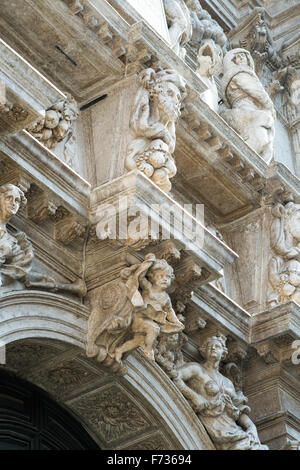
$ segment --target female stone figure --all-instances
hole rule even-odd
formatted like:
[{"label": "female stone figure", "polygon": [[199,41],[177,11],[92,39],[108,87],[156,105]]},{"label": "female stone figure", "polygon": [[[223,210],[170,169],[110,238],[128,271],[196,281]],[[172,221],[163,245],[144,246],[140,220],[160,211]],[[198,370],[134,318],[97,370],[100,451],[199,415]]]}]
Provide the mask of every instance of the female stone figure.
[{"label": "female stone figure", "polygon": [[23,192],[17,187],[11,184],[6,184],[0,187],[0,287],[8,284],[13,280],[20,281],[24,280],[31,268],[33,257],[33,251],[31,243],[27,239],[23,232],[19,232],[14,235],[9,234],[6,226],[12,216],[16,214],[22,204],[26,204],[26,199]]},{"label": "female stone figure", "polygon": [[222,112],[221,114],[231,127],[236,130],[247,143],[268,163],[273,157],[274,126],[275,112],[272,101],[255,73],[253,60],[249,52],[244,49],[237,48],[230,51],[225,54],[223,65],[224,69],[224,74],[222,80],[222,85],[224,98],[230,109]]},{"label": "female stone figure", "polygon": [[204,363],[187,363],[178,369],[178,376],[174,381],[183,394],[188,400],[208,432],[214,444],[218,450],[266,450],[268,448],[260,443],[255,425],[248,416],[250,409],[246,404],[248,399],[240,392],[236,392],[233,383],[219,372],[220,361],[227,354],[226,339],[224,335],[216,335],[207,339],[200,349],[205,358]]},{"label": "female stone figure", "polygon": [[31,242],[28,240],[24,232],[18,232],[13,235],[7,232],[7,224],[12,216],[16,215],[21,205],[27,203],[24,193],[17,187],[11,184],[6,184],[0,187],[0,289],[5,290],[20,290],[26,287],[44,288],[52,291],[63,290],[68,291],[82,297],[86,295],[86,287],[84,282],[80,279],[72,283],[66,283],[58,282],[53,278],[38,272],[32,270],[34,254]]}]

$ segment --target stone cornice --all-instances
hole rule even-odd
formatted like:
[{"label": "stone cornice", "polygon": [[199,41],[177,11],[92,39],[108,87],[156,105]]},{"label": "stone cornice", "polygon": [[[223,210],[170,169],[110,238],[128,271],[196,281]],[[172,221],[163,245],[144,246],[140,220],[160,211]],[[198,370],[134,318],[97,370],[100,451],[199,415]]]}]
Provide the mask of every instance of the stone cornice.
[{"label": "stone cornice", "polygon": [[252,344],[282,336],[289,336],[295,339],[300,339],[300,306],[293,302],[287,302],[261,313],[254,315],[251,322],[251,342]]},{"label": "stone cornice", "polygon": [[3,137],[0,141],[0,151],[7,156],[26,172],[28,172],[33,180],[38,181],[38,185],[43,187],[63,201],[65,205],[82,217],[86,218],[90,191],[90,184],[86,181],[48,149],[42,145],[25,130],[20,133],[12,136]]},{"label": "stone cornice", "polygon": [[242,308],[231,299],[215,287],[209,284],[199,287],[201,288],[196,289],[191,298],[191,304],[195,307],[200,309],[201,313],[212,321],[218,324],[239,340],[246,343],[249,341],[249,336],[251,317],[247,311]]}]

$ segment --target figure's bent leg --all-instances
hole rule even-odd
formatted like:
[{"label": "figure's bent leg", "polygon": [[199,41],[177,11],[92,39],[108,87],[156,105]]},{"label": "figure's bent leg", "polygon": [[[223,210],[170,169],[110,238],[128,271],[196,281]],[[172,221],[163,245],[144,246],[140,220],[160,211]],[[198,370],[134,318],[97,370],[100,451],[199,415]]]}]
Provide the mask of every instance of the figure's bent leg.
[{"label": "figure's bent leg", "polygon": [[150,360],[154,360],[154,353],[153,348],[155,341],[156,340],[158,336],[160,331],[160,327],[152,322],[150,324],[150,321],[147,325],[146,334],[144,340],[144,346],[143,350],[145,354]]},{"label": "figure's bent leg", "polygon": [[141,334],[136,334],[133,339],[126,342],[122,345],[121,346],[116,348],[115,353],[115,361],[120,362],[124,353],[131,351],[135,349],[140,346],[143,341],[144,336]]}]

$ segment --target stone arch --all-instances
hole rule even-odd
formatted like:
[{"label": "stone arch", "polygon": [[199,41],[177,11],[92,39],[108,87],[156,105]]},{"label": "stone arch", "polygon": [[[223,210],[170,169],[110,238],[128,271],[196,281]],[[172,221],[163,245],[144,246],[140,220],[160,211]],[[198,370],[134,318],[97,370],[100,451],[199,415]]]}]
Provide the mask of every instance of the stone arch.
[{"label": "stone arch", "polygon": [[59,340],[68,344],[84,348],[86,331],[86,322],[89,315],[89,310],[78,302],[59,295],[46,292],[34,291],[25,290],[27,291],[13,291],[2,295],[0,299],[0,341],[5,344],[22,339],[31,338],[46,338]]},{"label": "stone arch", "polygon": [[154,450],[173,449],[215,449],[200,422],[187,402],[172,382],[157,364],[149,362],[138,351],[127,358],[128,373],[123,377],[111,374],[94,360],[85,357],[85,339],[89,309],[77,302],[55,294],[32,291],[6,293],[0,300],[0,340],[6,344],[7,356],[7,363],[6,367],[25,379],[47,391],[58,403],[70,410],[102,449],[150,449]]}]

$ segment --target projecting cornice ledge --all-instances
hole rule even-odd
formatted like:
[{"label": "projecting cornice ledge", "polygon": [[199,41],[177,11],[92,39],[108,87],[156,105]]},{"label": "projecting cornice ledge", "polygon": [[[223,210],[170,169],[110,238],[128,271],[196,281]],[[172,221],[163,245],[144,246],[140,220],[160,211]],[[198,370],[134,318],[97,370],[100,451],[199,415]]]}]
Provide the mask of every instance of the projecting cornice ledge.
[{"label": "projecting cornice ledge", "polygon": [[15,132],[24,128],[39,117],[41,111],[64,98],[63,94],[34,68],[0,38],[0,71],[1,105],[5,107],[0,114],[0,135],[9,132]]},{"label": "projecting cornice ledge", "polygon": [[[219,273],[225,264],[234,262],[238,255],[219,239],[215,236],[173,199],[161,190],[138,170],[133,170],[125,175],[101,186],[93,190],[91,194],[90,222],[96,225],[103,217],[106,205],[111,205],[114,209],[117,216],[122,215],[129,208],[134,208],[145,217],[159,225],[160,233],[171,231],[172,240],[178,249],[186,250],[193,259],[210,272],[213,278],[219,277]],[[181,230],[180,221],[184,221],[185,230]],[[161,214],[176,214],[168,217]],[[123,204],[126,197],[126,208]],[[149,243],[151,242],[149,232]]]}]

